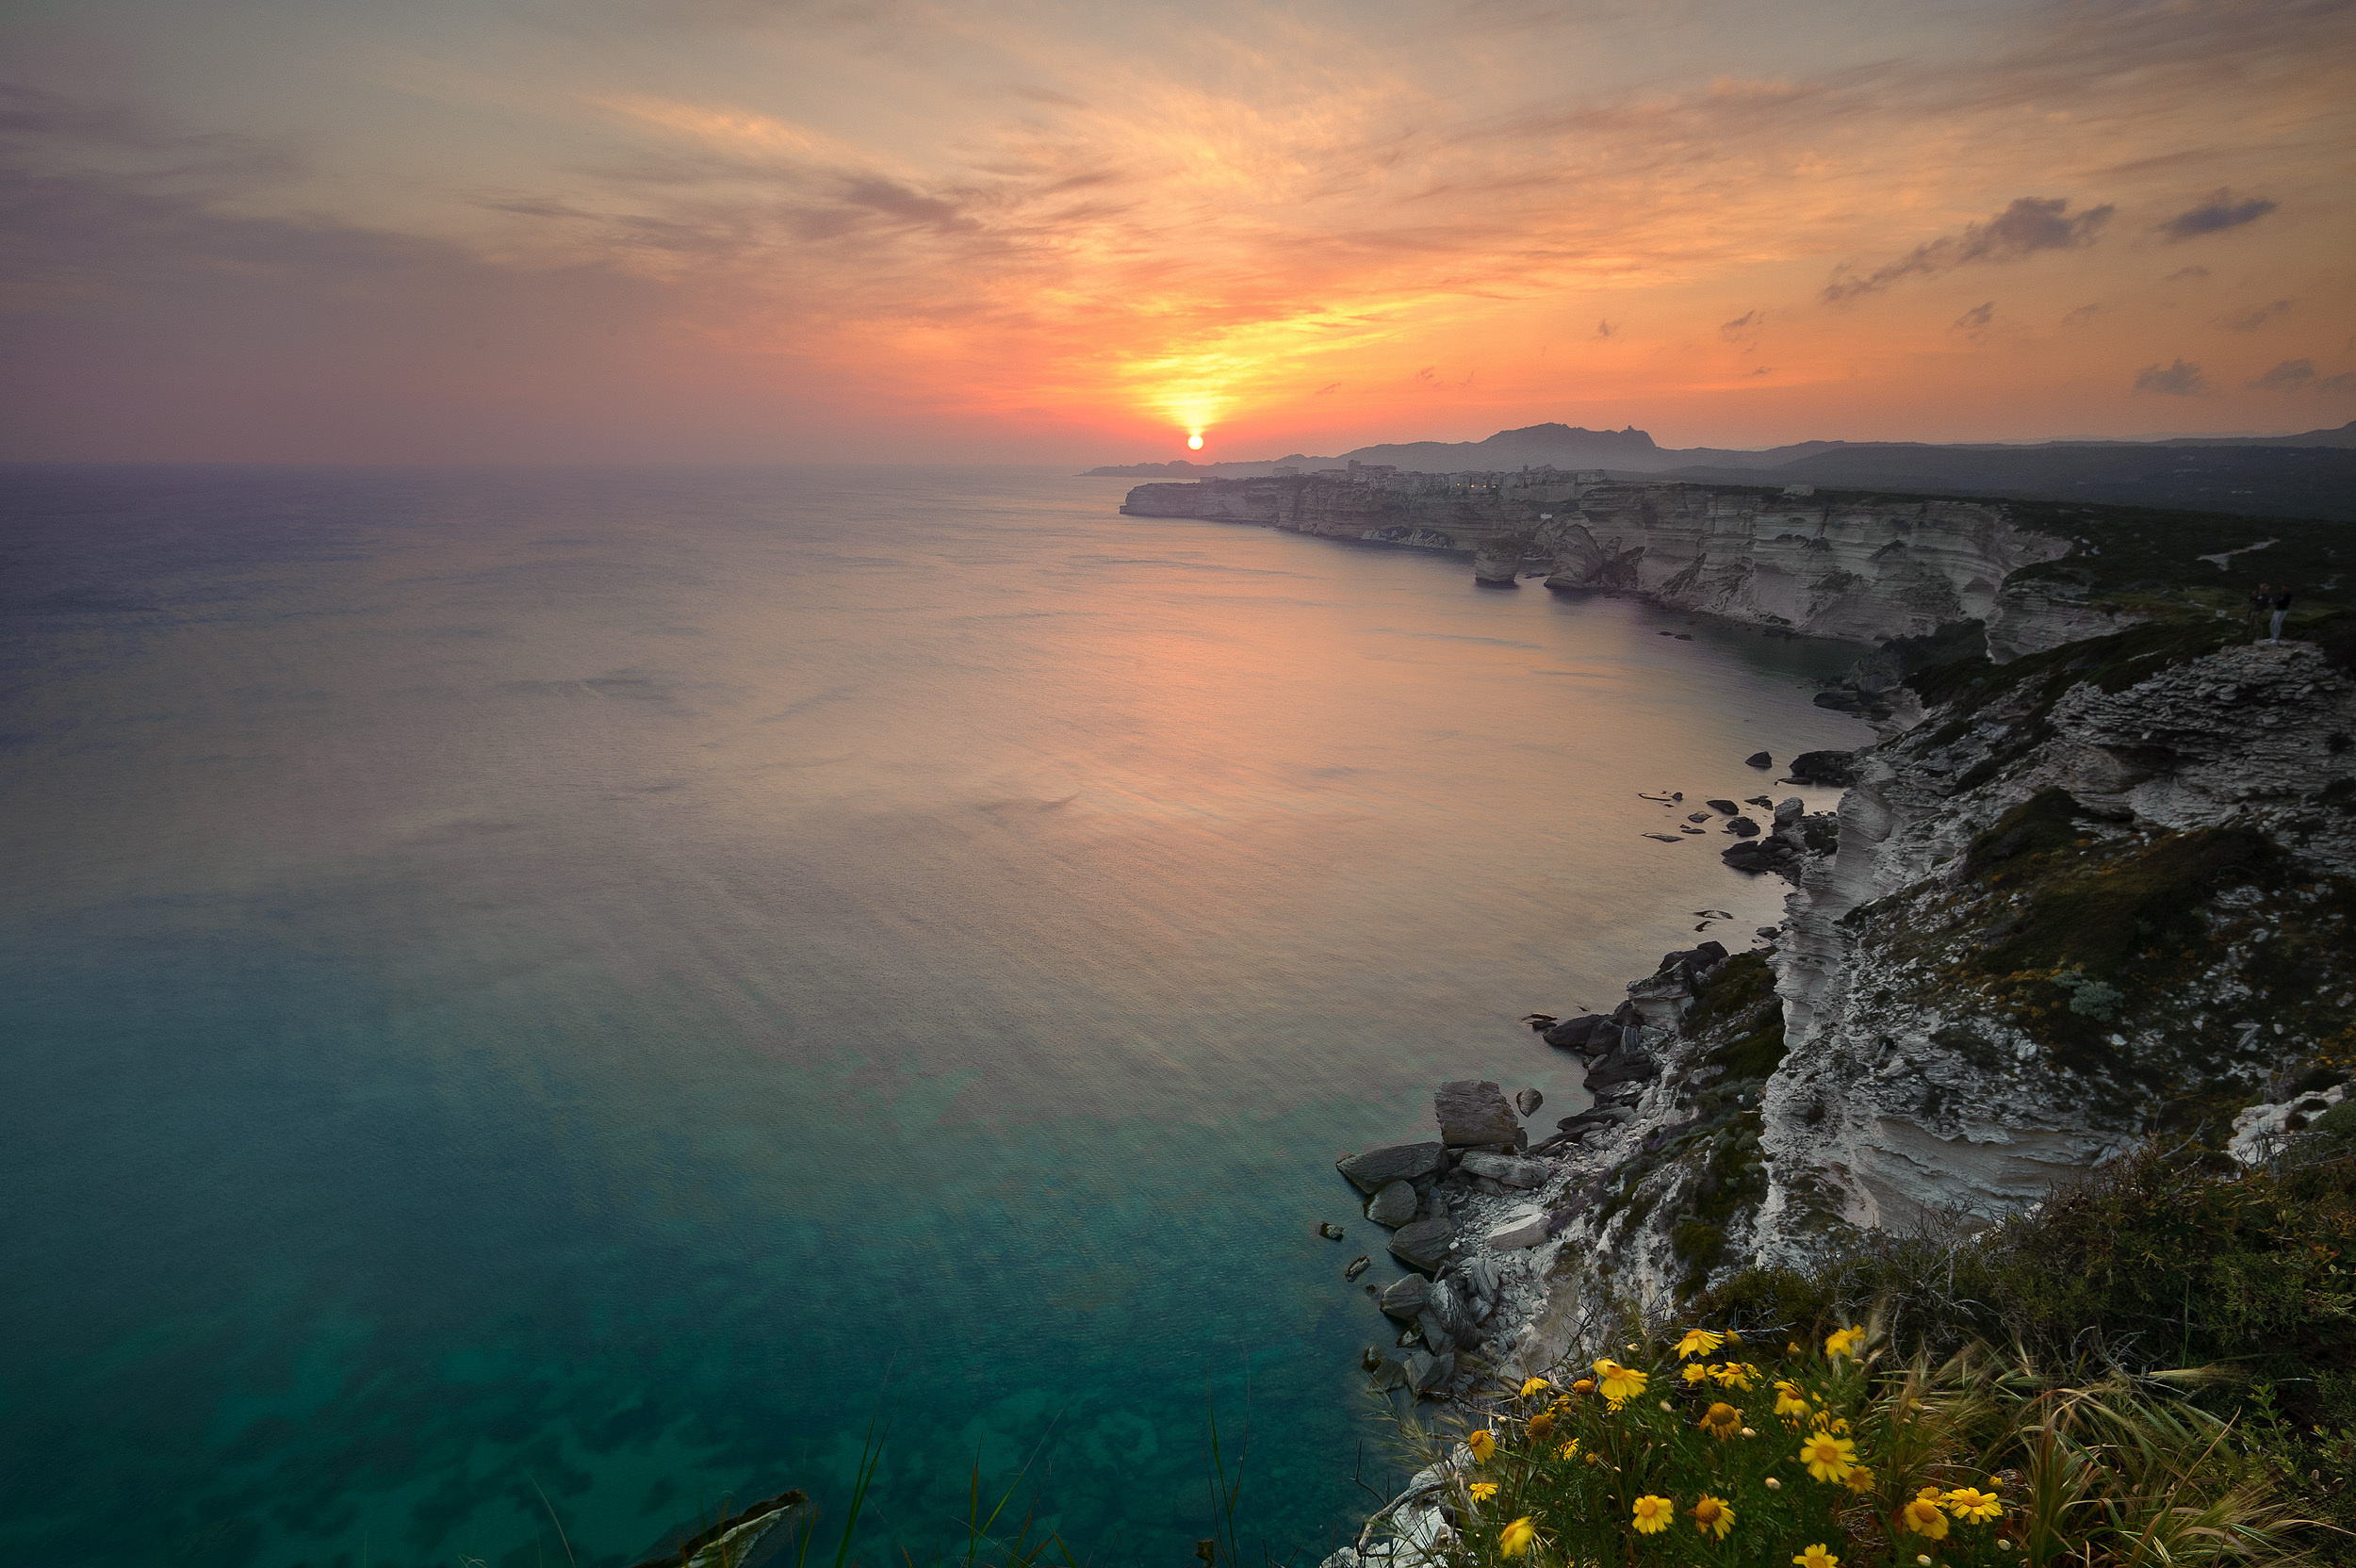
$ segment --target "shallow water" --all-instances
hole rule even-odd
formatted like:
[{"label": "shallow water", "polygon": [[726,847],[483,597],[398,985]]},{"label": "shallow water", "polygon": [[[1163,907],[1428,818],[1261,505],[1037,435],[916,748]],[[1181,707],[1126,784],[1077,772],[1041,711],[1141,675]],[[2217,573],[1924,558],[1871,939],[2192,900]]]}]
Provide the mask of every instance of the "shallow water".
[{"label": "shallow water", "polygon": [[1336,1154],[1427,1129],[1432,1085],[1469,1074],[1546,1092],[1545,1121],[1584,1103],[1571,1065],[1513,1021],[1524,1011],[1606,1007],[1715,906],[1730,946],[1779,911],[1783,885],[1726,872],[1710,839],[1664,846],[1643,789],[1758,794],[1744,754],[1860,743],[1864,728],[1808,701],[1856,651],[1692,623],[1628,601],[1476,590],[1462,560],[1115,513],[1124,482],[1009,469],[476,473],[44,468],[0,472],[0,1169],[7,1177],[0,1544],[11,1560],[267,1565],[561,1561],[628,1563],[726,1504],[800,1484],[839,1504],[871,1416],[890,1423],[861,1556],[950,1544],[973,1469],[1011,1477],[1084,1559],[1183,1561],[1208,1528],[1205,1410],[1252,1435],[1239,1521],[1247,1546],[1313,1556],[1393,1478],[1354,1359],[1384,1328],[1342,1265],[1381,1245],[1331,1168]]}]

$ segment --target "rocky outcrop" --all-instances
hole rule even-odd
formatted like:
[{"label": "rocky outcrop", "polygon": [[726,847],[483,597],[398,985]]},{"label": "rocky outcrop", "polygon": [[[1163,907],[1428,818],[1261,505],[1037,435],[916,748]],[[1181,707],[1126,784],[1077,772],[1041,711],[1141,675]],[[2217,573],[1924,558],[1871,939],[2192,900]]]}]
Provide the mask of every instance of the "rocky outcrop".
[{"label": "rocky outcrop", "polygon": [[[1417,1251],[1432,1280],[1409,1315],[1428,1348],[1456,1355],[1457,1377],[1537,1374],[1608,1330],[1628,1302],[1658,1312],[1748,1264],[1801,1264],[1853,1227],[1983,1224],[2153,1136],[2201,1133],[2251,1160],[2343,1103],[2347,1031],[2356,994],[2356,679],[2312,646],[2216,646],[2212,633],[2151,628],[1945,682],[1922,727],[1848,760],[1856,781],[1836,815],[1781,804],[1775,835],[1796,890],[1772,946],[1736,954],[1714,942],[1666,956],[1614,1012],[1537,1022],[1548,1046],[1582,1055],[1593,1104],[1518,1154],[1484,1121],[1479,1149],[1448,1150],[1428,1200],[1449,1217]],[[1476,1263],[1497,1279],[1494,1305],[1470,1282]]]},{"label": "rocky outcrop", "polygon": [[2095,645],[2086,662],[2123,657],[2102,678],[2063,685],[2024,679],[1942,725],[1945,714],[1867,755],[1840,813],[1839,852],[1805,872],[1777,965],[1792,1054],[1765,1092],[1762,1143],[1775,1173],[1759,1244],[1762,1257],[1791,1253],[1828,1221],[1877,1225],[1994,1215],[2155,1133],[2225,1123],[2285,1062],[2304,1059],[2344,1026],[2355,984],[2339,901],[2356,887],[2356,684],[2309,646],[2234,646],[2184,660]]}]

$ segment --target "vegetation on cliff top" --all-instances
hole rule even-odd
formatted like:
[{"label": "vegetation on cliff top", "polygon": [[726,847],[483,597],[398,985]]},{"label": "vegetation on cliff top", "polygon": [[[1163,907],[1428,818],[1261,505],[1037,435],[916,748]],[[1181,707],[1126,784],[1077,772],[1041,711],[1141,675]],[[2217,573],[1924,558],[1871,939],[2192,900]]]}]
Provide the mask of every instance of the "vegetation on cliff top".
[{"label": "vegetation on cliff top", "polygon": [[[2340,1486],[2356,1462],[2356,1106],[2323,1119],[2268,1165],[2245,1171],[2190,1144],[2149,1151],[1974,1238],[1861,1233],[1811,1270],[1747,1270],[1700,1297],[1667,1332],[1631,1326],[1603,1357],[1569,1367],[1553,1385],[1507,1387],[1490,1403],[1454,1503],[1464,1564],[1807,1563],[1970,1565],[2356,1561],[2356,1504]],[[1711,1331],[1669,1336],[1689,1320]]]}]

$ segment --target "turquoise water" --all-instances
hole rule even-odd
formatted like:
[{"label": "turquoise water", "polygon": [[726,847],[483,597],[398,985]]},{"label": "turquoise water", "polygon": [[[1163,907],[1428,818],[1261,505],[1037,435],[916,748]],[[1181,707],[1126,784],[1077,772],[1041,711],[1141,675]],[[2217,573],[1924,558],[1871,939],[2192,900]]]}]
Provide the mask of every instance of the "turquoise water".
[{"label": "turquoise water", "polygon": [[1342,1264],[1380,1246],[1330,1167],[1340,1152],[1418,1134],[1437,1079],[1479,1074],[1577,1109],[1576,1073],[1513,1021],[1526,1010],[1607,1005],[1715,906],[1741,936],[1779,910],[1781,884],[1739,879],[1703,843],[1657,845],[1641,789],[1757,793],[1745,753],[1859,743],[1862,727],[1808,700],[1855,652],[1696,626],[1629,602],[1476,591],[1461,560],[1115,514],[1124,484],[1020,469],[451,473],[39,468],[0,472],[0,1067],[8,1290],[0,1319],[0,1555],[13,1560],[245,1565],[552,1562],[629,1563],[726,1504],[800,1484],[838,1503],[871,1416],[890,1425],[862,1560],[947,1545],[977,1461],[1093,1561],[1185,1561],[1206,1527],[1205,1403],[1252,1440],[1240,1517],[1246,1547],[1312,1556],[1392,1478],[1354,1363],[1382,1324]]}]

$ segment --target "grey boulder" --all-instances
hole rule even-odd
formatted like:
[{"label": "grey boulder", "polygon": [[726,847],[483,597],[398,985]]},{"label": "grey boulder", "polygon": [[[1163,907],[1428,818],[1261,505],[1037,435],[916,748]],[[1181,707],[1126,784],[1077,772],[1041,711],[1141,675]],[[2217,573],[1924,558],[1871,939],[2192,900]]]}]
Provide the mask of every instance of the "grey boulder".
[{"label": "grey boulder", "polygon": [[1443,1083],[1435,1097],[1435,1109],[1444,1143],[1451,1147],[1486,1146],[1514,1147],[1521,1139],[1521,1128],[1498,1085],[1495,1082],[1464,1080]]},{"label": "grey boulder", "polygon": [[1745,759],[1746,765],[1757,768],[1764,769],[1772,767],[1772,758],[1769,752],[1760,751]]},{"label": "grey boulder", "polygon": [[1543,1105],[1543,1094],[1534,1087],[1527,1087],[1517,1092],[1513,1102],[1520,1116],[1527,1118],[1535,1114]]},{"label": "grey boulder", "polygon": [[1453,1234],[1453,1222],[1442,1217],[1415,1221],[1393,1233],[1388,1241],[1388,1249],[1394,1256],[1410,1266],[1431,1273],[1436,1273],[1448,1253]]},{"label": "grey boulder", "polygon": [[1404,1321],[1412,1321],[1423,1312],[1429,1298],[1431,1282],[1419,1274],[1411,1274],[1387,1286],[1379,1297],[1379,1306],[1386,1315]]},{"label": "grey boulder", "polygon": [[1559,1022],[1542,1032],[1542,1037],[1547,1046],[1567,1050],[1591,1050],[1591,1041],[1597,1030],[1609,1028],[1612,1022],[1608,1017],[1590,1014]]},{"label": "grey boulder", "polygon": [[1780,830],[1797,824],[1806,812],[1805,802],[1798,797],[1789,797],[1777,803],[1774,808],[1774,820],[1776,829]]},{"label": "grey boulder", "polygon": [[1476,1252],[1458,1270],[1457,1279],[1460,1285],[1469,1292],[1475,1303],[1476,1315],[1484,1318],[1496,1308],[1502,1283],[1502,1275],[1495,1261],[1485,1254]]},{"label": "grey boulder", "polygon": [[1548,1239],[1549,1216],[1544,1212],[1524,1219],[1511,1222],[1490,1233],[1484,1244],[1492,1250],[1506,1250],[1534,1248]]},{"label": "grey boulder", "polygon": [[1395,1180],[1414,1181],[1439,1173],[1444,1161],[1444,1147],[1437,1143],[1415,1143],[1382,1147],[1337,1160],[1336,1168],[1362,1191],[1370,1195]]},{"label": "grey boulder", "polygon": [[1368,1219],[1383,1226],[1396,1228],[1413,1221],[1418,1210],[1418,1197],[1412,1182],[1395,1179],[1382,1186],[1367,1202],[1365,1213]]},{"label": "grey boulder", "polygon": [[1787,767],[1790,777],[1799,782],[1846,788],[1856,783],[1856,752],[1825,750],[1803,753],[1793,759]]},{"label": "grey boulder", "polygon": [[1604,1058],[1585,1074],[1584,1086],[1592,1093],[1616,1085],[1647,1082],[1659,1077],[1661,1066],[1638,1044],[1631,1044],[1624,1040],[1623,1044]]},{"label": "grey boulder", "polygon": [[1464,1169],[1476,1175],[1488,1177],[1505,1186],[1525,1189],[1533,1188],[1543,1184],[1551,1169],[1542,1162],[1475,1150],[1464,1154],[1462,1163]]}]

